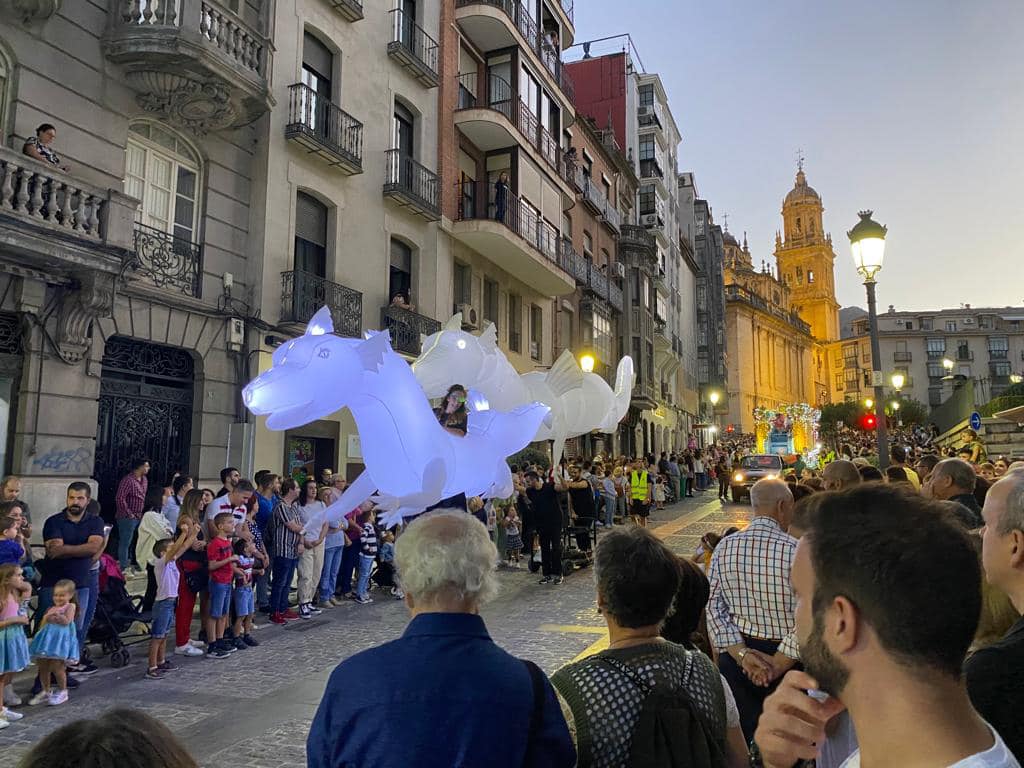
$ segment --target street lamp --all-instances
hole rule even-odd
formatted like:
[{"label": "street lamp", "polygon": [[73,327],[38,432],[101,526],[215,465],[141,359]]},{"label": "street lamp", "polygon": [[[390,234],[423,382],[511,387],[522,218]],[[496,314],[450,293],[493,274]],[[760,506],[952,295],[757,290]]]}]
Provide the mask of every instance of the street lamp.
[{"label": "street lamp", "polygon": [[720,400],[720,393],[716,391],[711,391],[709,395],[709,399],[714,409],[717,405]]},{"label": "street lamp", "polygon": [[879,468],[883,470],[888,466],[887,430],[884,409],[884,390],[882,376],[879,366],[881,359],[877,317],[875,276],[881,269],[884,257],[886,228],[872,219],[872,211],[866,210],[858,213],[860,221],[847,233],[851,244],[851,250],[857,271],[864,280],[867,294],[872,355],[872,385],[875,391],[874,401]]},{"label": "street lamp", "polygon": [[866,398],[864,402],[865,406],[868,410],[871,410],[874,404],[874,401],[870,398]]},{"label": "street lamp", "polygon": [[903,374],[899,373],[896,373],[891,376],[891,382],[894,389],[898,392],[901,390],[905,382],[905,378]]},{"label": "street lamp", "polygon": [[580,356],[580,366],[584,373],[592,373],[595,366],[595,358],[592,354],[586,353]]},{"label": "street lamp", "polygon": [[1015,385],[1024,382],[1024,376],[1017,374],[1011,374],[1009,378],[1010,383]]}]

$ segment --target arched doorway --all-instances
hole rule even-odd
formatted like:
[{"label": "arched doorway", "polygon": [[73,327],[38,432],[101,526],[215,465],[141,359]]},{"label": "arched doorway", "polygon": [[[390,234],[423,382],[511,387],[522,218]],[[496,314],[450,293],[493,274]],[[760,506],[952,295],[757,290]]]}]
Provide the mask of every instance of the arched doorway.
[{"label": "arched doorway", "polygon": [[114,500],[118,483],[134,458],[148,458],[151,464],[150,482],[165,483],[175,471],[189,472],[193,403],[194,359],[185,349],[144,342],[121,336],[114,336],[107,339],[102,365],[95,460],[93,476],[99,484],[99,498],[104,517],[110,521],[115,515]]}]

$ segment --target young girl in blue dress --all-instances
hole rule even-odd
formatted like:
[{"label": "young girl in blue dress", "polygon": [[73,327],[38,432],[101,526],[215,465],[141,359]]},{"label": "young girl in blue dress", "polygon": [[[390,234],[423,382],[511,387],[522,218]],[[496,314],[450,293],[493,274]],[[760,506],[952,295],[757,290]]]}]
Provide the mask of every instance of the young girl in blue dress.
[{"label": "young girl in blue dress", "polygon": [[[16,564],[0,565],[0,702],[2,702],[5,687],[10,684],[15,673],[20,672],[28,666],[30,657],[28,644],[24,628],[29,622],[27,616],[23,615],[21,609],[22,602],[31,596],[31,587],[23,578],[21,567]],[[23,715],[6,708],[0,703],[0,729],[8,727],[11,722],[21,719]]]},{"label": "young girl in blue dress", "polygon": [[[64,579],[57,582],[53,589],[53,606],[46,611],[40,629],[36,632],[30,647],[30,652],[37,665],[40,680],[45,681],[43,689],[29,701],[31,706],[46,701],[52,707],[68,701],[66,666],[68,662],[77,663],[79,656],[79,647],[75,622],[77,603],[75,584],[70,580]],[[56,677],[59,688],[55,693],[49,690],[51,675]]]}]

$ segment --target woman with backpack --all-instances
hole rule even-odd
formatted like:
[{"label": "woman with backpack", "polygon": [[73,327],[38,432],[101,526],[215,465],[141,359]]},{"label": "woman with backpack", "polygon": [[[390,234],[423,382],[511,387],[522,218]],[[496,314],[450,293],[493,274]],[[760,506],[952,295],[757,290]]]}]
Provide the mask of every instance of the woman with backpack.
[{"label": "woman with backpack", "polygon": [[[605,617],[609,633],[609,649],[565,666],[551,678],[556,689],[568,706],[569,731],[575,734],[579,768],[602,765],[611,768],[656,768],[681,765],[703,768],[727,766],[726,749],[727,724],[726,699],[720,674],[708,656],[664,639],[659,633],[679,588],[683,570],[678,557],[648,530],[632,526],[608,532],[597,545],[594,564],[598,610]],[[655,738],[656,733],[675,733],[672,739]]]}]

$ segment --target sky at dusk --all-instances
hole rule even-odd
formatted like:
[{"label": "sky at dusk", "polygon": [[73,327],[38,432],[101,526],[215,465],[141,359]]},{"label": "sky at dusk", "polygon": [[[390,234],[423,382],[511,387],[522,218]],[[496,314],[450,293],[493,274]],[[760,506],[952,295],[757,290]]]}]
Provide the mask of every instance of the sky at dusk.
[{"label": "sky at dusk", "polygon": [[962,301],[978,306],[1024,305],[1024,54],[1024,0],[864,0],[857,2],[794,0],[721,0],[696,3],[691,0],[575,0],[576,41],[629,32],[647,71],[661,74],[682,139],[679,170],[695,170],[699,194],[710,201],[718,224],[727,212],[729,228],[739,239],[746,230],[755,263],[771,258],[783,198],[794,183],[797,149],[802,147],[808,181],[824,199],[826,230],[831,232],[836,253],[837,294],[840,305],[865,304],[864,288],[853,267],[846,233],[857,221],[857,210],[870,207],[888,230],[885,264],[878,281],[879,310],[957,307]]}]

